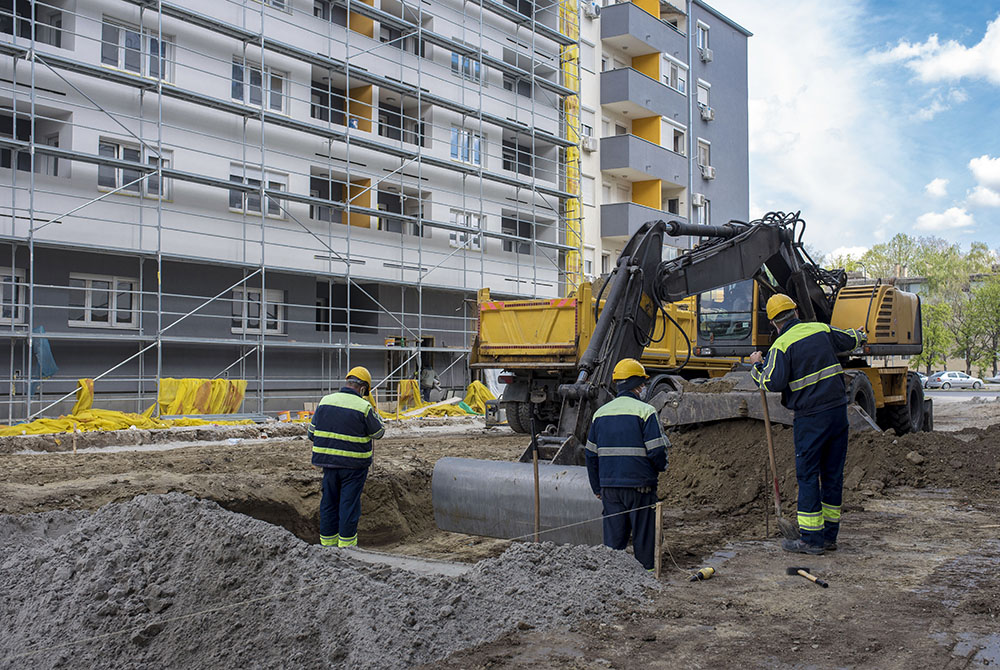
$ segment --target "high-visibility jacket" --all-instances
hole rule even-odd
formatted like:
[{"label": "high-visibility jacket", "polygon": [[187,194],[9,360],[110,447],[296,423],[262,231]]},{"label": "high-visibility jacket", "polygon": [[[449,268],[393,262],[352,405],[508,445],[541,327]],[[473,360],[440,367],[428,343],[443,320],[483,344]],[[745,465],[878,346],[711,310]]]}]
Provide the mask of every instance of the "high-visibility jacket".
[{"label": "high-visibility jacket", "polygon": [[770,348],[766,360],[751,367],[751,375],[755,382],[766,391],[781,391],[782,404],[795,412],[796,416],[805,416],[847,404],[843,370],[836,354],[857,349],[865,339],[863,332],[853,329],[845,330],[816,322],[804,322],[794,319],[782,331]]},{"label": "high-visibility jacket", "polygon": [[595,412],[585,448],[585,458],[590,484],[596,495],[602,487],[634,487],[657,486],[657,473],[666,470],[669,442],[662,432],[656,411],[652,406],[639,400],[631,390],[620,394]]},{"label": "high-visibility jacket", "polygon": [[323,467],[356,468],[367,468],[372,462],[373,440],[383,436],[384,428],[381,418],[373,406],[353,389],[345,387],[338,392],[325,396],[318,405],[307,432],[313,443],[312,464]]}]

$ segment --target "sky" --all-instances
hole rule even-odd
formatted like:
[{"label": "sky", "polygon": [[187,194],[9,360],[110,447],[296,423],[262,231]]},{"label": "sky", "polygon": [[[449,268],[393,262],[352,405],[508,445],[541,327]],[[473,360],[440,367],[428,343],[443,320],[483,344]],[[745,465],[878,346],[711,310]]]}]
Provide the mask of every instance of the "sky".
[{"label": "sky", "polygon": [[709,4],[754,34],[748,42],[749,87],[750,213],[753,219],[768,211],[799,211],[808,224],[804,241],[823,254],[856,254],[901,232],[914,236],[935,235],[967,249],[976,240],[1000,250],[1000,2],[977,0],[825,0],[708,0]]}]

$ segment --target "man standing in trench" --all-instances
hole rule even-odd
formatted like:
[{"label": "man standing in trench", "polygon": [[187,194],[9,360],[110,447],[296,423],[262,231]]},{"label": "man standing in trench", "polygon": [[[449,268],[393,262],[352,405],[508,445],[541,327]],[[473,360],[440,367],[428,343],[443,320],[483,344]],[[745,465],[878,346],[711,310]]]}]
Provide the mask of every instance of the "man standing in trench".
[{"label": "man standing in trench", "polygon": [[856,349],[867,339],[863,331],[838,329],[822,323],[799,321],[796,303],[788,295],[776,294],[767,301],[766,312],[772,326],[779,335],[770,348],[766,361],[760,352],[754,352],[750,357],[752,379],[765,391],[781,391],[782,405],[794,412],[793,432],[798,493],[798,522],[802,539],[782,541],[782,549],[794,553],[821,554],[826,550],[836,550],[841,516],[843,473],[848,441],[847,401],[842,368],[836,354]]},{"label": "man standing in trench", "polygon": [[324,470],[320,511],[320,541],[323,546],[353,547],[357,545],[357,529],[361,511],[361,496],[373,455],[373,441],[384,436],[384,426],[377,410],[365,399],[371,389],[371,375],[366,368],[358,366],[348,372],[345,386],[338,392],[325,396],[318,405],[307,433],[313,442],[312,464]]},{"label": "man standing in trench", "polygon": [[655,533],[654,506],[657,501],[657,475],[667,468],[667,449],[669,442],[662,432],[656,410],[639,399],[646,383],[647,376],[643,366],[636,359],[626,358],[616,363],[612,378],[617,384],[617,397],[597,410],[594,415],[585,450],[586,465],[592,490],[603,506],[603,537],[605,545],[615,550],[624,550],[632,533],[635,558],[648,570],[653,570],[655,556],[654,537]]}]

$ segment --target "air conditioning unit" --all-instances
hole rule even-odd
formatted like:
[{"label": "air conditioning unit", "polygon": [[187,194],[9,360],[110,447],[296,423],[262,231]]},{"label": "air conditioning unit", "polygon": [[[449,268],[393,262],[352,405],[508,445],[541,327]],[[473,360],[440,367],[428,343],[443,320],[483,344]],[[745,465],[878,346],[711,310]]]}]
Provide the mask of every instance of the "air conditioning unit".
[{"label": "air conditioning unit", "polygon": [[599,17],[601,10],[601,5],[597,2],[593,2],[584,5],[583,10],[584,16],[590,19],[596,19]]},{"label": "air conditioning unit", "polygon": [[698,193],[692,193],[692,206],[697,207],[703,207],[705,203],[705,198],[704,194]]},{"label": "air conditioning unit", "polygon": [[703,178],[707,180],[711,180],[715,179],[716,173],[716,167],[709,165],[700,165],[701,173]]},{"label": "air conditioning unit", "polygon": [[714,120],[714,109],[707,105],[699,104],[700,113],[703,121],[709,122]]},{"label": "air conditioning unit", "polygon": [[710,48],[704,47],[706,48],[700,48],[699,51],[700,58],[702,62],[709,63],[713,61],[713,53]]},{"label": "air conditioning unit", "polygon": [[584,136],[581,141],[581,148],[586,152],[590,153],[596,151],[598,148],[598,141],[596,137],[590,136]]}]

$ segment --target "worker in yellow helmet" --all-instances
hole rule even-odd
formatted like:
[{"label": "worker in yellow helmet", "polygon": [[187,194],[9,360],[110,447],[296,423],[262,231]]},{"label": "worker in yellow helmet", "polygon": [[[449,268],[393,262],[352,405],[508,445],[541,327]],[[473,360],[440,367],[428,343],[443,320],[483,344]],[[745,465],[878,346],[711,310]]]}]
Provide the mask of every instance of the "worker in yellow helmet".
[{"label": "worker in yellow helmet", "polygon": [[798,521],[801,539],[783,539],[782,549],[796,553],[819,554],[836,549],[841,515],[843,473],[848,441],[847,401],[842,368],[837,354],[857,349],[866,338],[864,331],[839,329],[823,323],[799,321],[798,304],[787,295],[775,293],[766,303],[766,314],[778,336],[771,346],[765,359],[759,351],[750,356],[752,378],[763,390],[782,392],[782,405],[794,411],[793,431],[798,485]]},{"label": "worker in yellow helmet", "polygon": [[640,400],[647,381],[645,369],[636,359],[626,358],[616,364],[612,377],[617,386],[618,396],[595,412],[585,448],[585,459],[592,491],[603,502],[603,543],[612,549],[625,550],[631,533],[635,558],[648,570],[654,569],[654,514],[652,508],[657,501],[657,475],[666,469],[668,441],[662,432],[656,409]]},{"label": "worker in yellow helmet", "polygon": [[325,396],[318,405],[307,432],[313,443],[311,464],[324,469],[320,510],[320,541],[323,546],[351,547],[357,545],[357,529],[361,512],[361,496],[373,455],[373,441],[384,436],[384,426],[377,410],[365,398],[371,390],[371,374],[365,367],[353,367],[347,374],[345,385],[339,392]]}]

